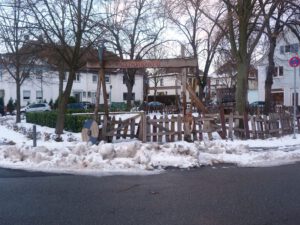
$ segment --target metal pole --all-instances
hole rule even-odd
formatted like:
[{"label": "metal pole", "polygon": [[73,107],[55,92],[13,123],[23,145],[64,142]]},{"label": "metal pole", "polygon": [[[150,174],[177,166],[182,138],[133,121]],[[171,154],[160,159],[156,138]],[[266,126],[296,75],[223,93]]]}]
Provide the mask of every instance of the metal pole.
[{"label": "metal pole", "polygon": [[296,67],[294,67],[294,97],[293,112],[293,139],[296,139],[296,123],[295,125],[296,117],[296,99],[297,101],[296,94]]},{"label": "metal pole", "polygon": [[37,142],[36,131],[36,125],[33,125],[33,147],[36,147],[37,146]]}]

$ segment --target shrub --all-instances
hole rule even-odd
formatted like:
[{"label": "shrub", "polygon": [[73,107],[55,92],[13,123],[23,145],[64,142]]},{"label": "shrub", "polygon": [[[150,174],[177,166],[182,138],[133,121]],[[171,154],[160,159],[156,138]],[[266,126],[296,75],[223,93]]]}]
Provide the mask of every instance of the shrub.
[{"label": "shrub", "polygon": [[[74,96],[70,96],[68,100],[68,104],[71,103],[77,103],[77,101],[75,97]],[[58,99],[60,98],[57,98],[54,103],[53,106],[54,109],[57,109],[58,107]]]},{"label": "shrub", "polygon": [[0,105],[3,106],[4,106],[4,102],[3,98],[0,97]]},{"label": "shrub", "polygon": [[7,104],[7,110],[11,115],[12,113],[15,109],[15,106],[12,98],[10,98]]},{"label": "shrub", "polygon": [[[49,112],[34,112],[26,113],[26,122],[48,127],[55,128],[56,124],[57,117],[57,113],[56,111],[53,111]],[[81,132],[83,125],[85,120],[88,119],[92,118],[92,115],[76,115],[66,114],[65,117],[65,125],[64,130],[70,131],[73,132]]]}]

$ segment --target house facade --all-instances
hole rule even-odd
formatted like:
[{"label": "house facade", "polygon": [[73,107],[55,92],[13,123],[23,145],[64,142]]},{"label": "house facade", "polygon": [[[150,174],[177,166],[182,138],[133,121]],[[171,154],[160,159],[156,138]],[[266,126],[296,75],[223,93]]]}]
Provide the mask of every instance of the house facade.
[{"label": "house facade", "polygon": [[[23,83],[21,87],[21,106],[25,106],[30,103],[37,103],[46,100],[48,103],[51,99],[53,102],[58,98],[59,92],[59,85],[58,72],[45,66],[40,65],[32,71],[30,75]],[[87,101],[92,103],[96,103],[96,95],[98,75],[98,71],[90,71],[83,69],[77,73],[73,85],[71,95],[75,97],[79,101]],[[126,102],[127,88],[123,80],[123,74],[121,70],[117,70],[112,72],[106,72],[105,77],[107,94],[108,94],[108,103],[117,102]],[[0,69],[0,97],[4,98],[4,102],[6,105],[11,97],[14,101],[16,98],[16,86],[14,80],[2,66]],[[135,84],[133,88],[133,101],[143,101],[143,75],[135,75]],[[100,100],[101,105],[103,102],[103,95],[101,91]],[[68,74],[66,71],[64,86],[65,87]]]},{"label": "house facade", "polygon": [[[159,101],[167,105],[178,105],[178,102],[181,102],[182,100],[183,87],[182,82],[183,77],[182,73],[174,72],[170,73],[162,73],[158,75],[149,75],[148,78],[148,93],[147,95],[148,101]],[[187,77],[187,84],[191,85],[195,91],[195,76],[192,74],[188,74]],[[192,103],[191,102],[190,95],[188,91],[186,91],[186,99],[188,104]],[[196,94],[198,94],[196,90]]]},{"label": "house facade", "polygon": [[[287,30],[278,40],[277,43],[274,56],[275,66],[275,73],[273,74],[272,97],[274,104],[289,106],[293,106],[294,94],[294,69],[289,66],[289,59],[294,56],[299,54],[299,41],[293,33]],[[259,101],[265,101],[265,82],[267,71],[268,66],[268,62],[267,57],[264,57],[259,63],[257,67],[258,69],[258,91]],[[298,67],[296,70],[296,104],[299,105],[299,99],[298,97],[300,89],[300,71]]]}]

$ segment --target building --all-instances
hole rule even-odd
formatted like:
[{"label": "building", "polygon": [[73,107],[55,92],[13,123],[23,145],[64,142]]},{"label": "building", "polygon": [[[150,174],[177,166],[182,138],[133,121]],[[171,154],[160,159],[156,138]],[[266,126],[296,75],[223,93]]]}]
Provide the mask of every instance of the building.
[{"label": "building", "polygon": [[[289,66],[289,59],[294,56],[299,54],[299,41],[293,33],[287,30],[278,38],[274,56],[275,66],[275,72],[273,75],[273,82],[272,89],[271,93],[273,102],[280,105],[291,106],[293,105],[294,87],[294,69]],[[268,65],[268,60],[266,55],[258,64],[258,91],[259,101],[265,101],[265,84],[266,76]],[[300,72],[297,68],[296,83],[296,104],[299,105],[299,100],[298,96],[300,85]]]},{"label": "building", "polygon": [[[21,87],[21,106],[25,106],[30,103],[35,103],[46,100],[48,103],[50,100],[54,101],[58,98],[59,86],[58,71],[56,71],[51,67],[45,64],[35,65],[35,67],[31,71],[29,77],[24,82]],[[79,101],[86,101],[95,103],[96,99],[96,95],[98,75],[98,71],[89,71],[83,68],[82,70],[78,71],[74,80],[71,95],[75,97]],[[126,102],[127,88],[123,81],[123,76],[122,70],[117,70],[113,71],[107,71],[105,77],[107,94],[109,103],[116,102]],[[2,65],[0,68],[0,97],[4,98],[4,102],[6,105],[11,97],[14,101],[16,98],[16,87],[14,79],[9,74]],[[135,75],[135,84],[133,88],[133,101],[143,101],[144,94],[143,93],[143,75]],[[100,100],[100,104],[103,103],[102,93],[101,91]],[[66,72],[66,79],[68,75],[68,72]],[[64,86],[67,84],[64,81]]]},{"label": "building", "polygon": [[[236,77],[237,73],[235,67],[236,69],[236,65],[232,64],[230,66],[226,65],[224,65],[215,72],[209,75],[208,90],[211,100],[218,102],[222,102],[223,93],[224,93],[232,98],[235,98]],[[257,101],[258,101],[258,77],[257,68],[256,70],[252,64],[248,75],[248,91],[247,96],[249,104],[250,103]]]}]

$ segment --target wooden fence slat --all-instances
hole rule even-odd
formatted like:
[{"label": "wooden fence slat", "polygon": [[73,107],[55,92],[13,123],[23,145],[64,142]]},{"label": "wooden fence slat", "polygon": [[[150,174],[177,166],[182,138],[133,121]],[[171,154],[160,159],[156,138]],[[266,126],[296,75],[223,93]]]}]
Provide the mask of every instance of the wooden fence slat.
[{"label": "wooden fence slat", "polygon": [[149,120],[150,125],[151,123],[152,129],[153,142],[156,142],[157,140],[157,128],[156,123],[157,125],[157,119],[155,115],[154,115],[153,119]]},{"label": "wooden fence slat", "polygon": [[132,140],[135,136],[135,119],[131,119],[130,126],[130,137]]},{"label": "wooden fence slat", "polygon": [[161,143],[162,143],[162,142],[163,134],[162,136],[163,131],[162,126],[163,128],[163,120],[162,119],[163,117],[162,116],[160,117],[161,121],[159,123],[160,126],[159,127],[158,142]]},{"label": "wooden fence slat", "polygon": [[226,139],[226,126],[225,122],[226,124],[225,117],[224,108],[222,105],[220,108],[220,119],[222,131],[221,136],[222,139]]},{"label": "wooden fence slat", "polygon": [[246,139],[250,139],[249,127],[248,120],[248,115],[245,111],[243,120],[244,122],[245,136]]},{"label": "wooden fence slat", "polygon": [[231,111],[229,118],[229,127],[228,136],[232,141],[233,139],[233,128],[234,124],[232,123],[234,123],[233,114]]},{"label": "wooden fence slat", "polygon": [[[169,122],[168,115],[165,115],[165,128],[168,130],[170,129],[169,124]],[[169,132],[167,132],[166,135],[166,142],[170,142],[170,139]]]},{"label": "wooden fence slat", "polygon": [[171,142],[174,142],[175,140],[175,134],[174,136],[175,130],[175,126],[174,115],[172,115],[171,120],[171,132],[172,130],[173,134],[171,134]]},{"label": "wooden fence slat", "polygon": [[150,118],[148,115],[146,118],[145,124],[146,124],[145,128],[146,126],[146,130],[145,134],[147,138],[146,137],[147,142],[150,142],[151,140],[151,136],[147,135],[151,133],[151,126],[149,122]]},{"label": "wooden fence slat", "polygon": [[122,122],[121,118],[119,118],[118,123],[116,134],[116,139],[120,139],[121,138],[121,134]]},{"label": "wooden fence slat", "polygon": [[178,141],[181,141],[182,139],[182,118],[183,117],[179,116],[177,118],[177,127],[178,137]]},{"label": "wooden fence slat", "polygon": [[250,116],[251,128],[252,137],[253,139],[257,139],[257,135],[256,128],[255,120],[254,116]]}]

